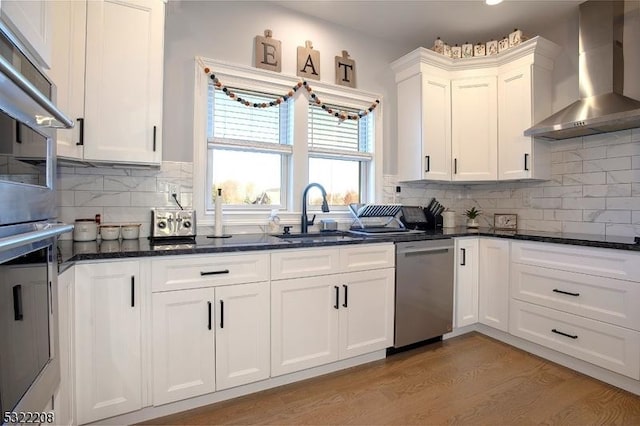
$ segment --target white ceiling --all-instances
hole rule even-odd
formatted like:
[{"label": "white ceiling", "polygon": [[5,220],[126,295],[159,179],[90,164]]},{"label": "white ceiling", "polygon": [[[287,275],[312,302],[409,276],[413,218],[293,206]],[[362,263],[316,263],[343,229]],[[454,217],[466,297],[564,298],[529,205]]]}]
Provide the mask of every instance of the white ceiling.
[{"label": "white ceiling", "polygon": [[438,36],[451,45],[467,42],[475,43],[500,38],[517,28],[522,29],[526,35],[532,36],[544,33],[544,29],[551,23],[577,13],[578,5],[585,0],[506,0],[497,6],[486,6],[483,0],[469,0],[465,1],[405,0],[390,1],[374,0],[310,0],[306,1],[278,0],[274,2],[290,9],[313,16],[410,49],[421,46],[431,47],[434,39]]}]

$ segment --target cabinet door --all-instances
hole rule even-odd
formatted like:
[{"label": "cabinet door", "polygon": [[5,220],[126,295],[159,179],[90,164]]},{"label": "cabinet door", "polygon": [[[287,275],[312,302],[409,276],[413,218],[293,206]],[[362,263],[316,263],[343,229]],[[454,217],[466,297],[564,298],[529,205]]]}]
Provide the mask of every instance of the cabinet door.
[{"label": "cabinet door", "polygon": [[424,163],[424,169],[423,179],[447,181],[451,181],[451,85],[449,80],[426,75],[422,75],[422,82],[422,155],[421,159]]},{"label": "cabinet door", "polygon": [[6,24],[29,50],[42,67],[49,68],[51,64],[52,40],[52,12],[53,2],[46,0],[29,1],[19,0],[3,0],[1,9],[2,15],[2,19]]},{"label": "cabinet door", "polygon": [[394,310],[395,270],[391,268],[362,272],[347,273],[340,276],[342,296],[340,300],[339,331],[339,358],[343,359],[371,352],[393,346],[394,328]]},{"label": "cabinet door", "polygon": [[269,282],[260,282],[256,283],[215,288],[216,324],[216,389],[221,390],[269,378],[270,368],[270,311]]},{"label": "cabinet door", "polygon": [[163,58],[164,4],[161,0],[103,0],[87,2],[86,76],[85,109],[85,140],[84,155],[86,160],[149,164],[159,164],[161,160],[161,145]]},{"label": "cabinet door", "polygon": [[480,181],[497,179],[497,102],[496,77],[478,77],[452,81],[452,125],[453,181]]},{"label": "cabinet door", "polygon": [[205,288],[159,293],[153,293],[153,405],[159,405],[212,392],[215,390],[215,369],[213,312],[214,300],[214,288]]},{"label": "cabinet door", "polygon": [[456,322],[455,327],[461,327],[474,324],[478,321],[478,276],[479,270],[478,259],[479,243],[477,238],[471,238],[469,239],[456,239],[455,243],[456,249],[456,279],[455,302],[455,316]]},{"label": "cabinet door", "polygon": [[398,155],[398,164],[397,168],[399,181],[408,181],[419,180],[423,178],[426,165],[422,152],[422,98],[421,94],[422,88],[422,78],[419,73],[399,82],[397,86],[397,129],[398,141],[397,145]]},{"label": "cabinet door", "polygon": [[509,287],[509,240],[481,238],[479,244],[479,322],[503,331],[508,332]]},{"label": "cabinet door", "polygon": [[126,262],[76,265],[75,301],[76,323],[75,338],[77,423],[82,424],[140,409],[142,405],[141,358],[141,298],[138,262]]},{"label": "cabinet door", "polygon": [[332,362],[338,360],[338,319],[340,298],[339,294],[340,288],[333,278],[319,277],[272,281],[271,292],[271,336],[272,340],[271,365],[272,377]]},{"label": "cabinet door", "polygon": [[59,387],[54,397],[54,402],[56,417],[56,423],[63,425],[71,425],[76,424],[73,415],[75,408],[73,402],[73,384],[72,382],[75,363],[73,357],[73,335],[74,325],[73,320],[74,314],[73,295],[75,275],[75,268],[71,267],[58,276],[58,322],[60,374],[61,378]]},{"label": "cabinet door", "polygon": [[57,87],[57,106],[69,116],[77,122],[73,129],[58,129],[56,134],[57,152],[58,157],[77,159],[83,159],[82,136],[84,112],[85,53],[86,31],[86,16],[87,2],[74,0],[56,0],[53,4],[53,16],[54,38],[52,64],[49,75]]}]

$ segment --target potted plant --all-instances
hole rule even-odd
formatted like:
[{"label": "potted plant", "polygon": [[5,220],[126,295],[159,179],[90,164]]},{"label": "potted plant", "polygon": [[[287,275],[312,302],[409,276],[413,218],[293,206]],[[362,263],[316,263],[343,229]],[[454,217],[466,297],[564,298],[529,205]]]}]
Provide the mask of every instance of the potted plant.
[{"label": "potted plant", "polygon": [[479,225],[477,218],[481,213],[482,212],[478,210],[474,207],[472,207],[472,208],[465,211],[465,215],[467,218],[467,227],[470,228],[477,228]]}]

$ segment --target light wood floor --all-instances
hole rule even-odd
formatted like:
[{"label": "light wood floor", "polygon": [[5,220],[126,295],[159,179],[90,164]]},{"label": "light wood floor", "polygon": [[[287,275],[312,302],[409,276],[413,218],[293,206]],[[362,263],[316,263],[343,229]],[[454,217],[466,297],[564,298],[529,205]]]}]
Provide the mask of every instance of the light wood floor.
[{"label": "light wood floor", "polygon": [[391,356],[384,360],[200,408],[151,421],[146,424],[183,425],[212,424],[344,425],[348,424],[371,425],[461,424],[466,425],[503,425],[544,424],[581,425],[599,424],[640,425],[640,397],[547,361],[477,333],[473,333]]}]

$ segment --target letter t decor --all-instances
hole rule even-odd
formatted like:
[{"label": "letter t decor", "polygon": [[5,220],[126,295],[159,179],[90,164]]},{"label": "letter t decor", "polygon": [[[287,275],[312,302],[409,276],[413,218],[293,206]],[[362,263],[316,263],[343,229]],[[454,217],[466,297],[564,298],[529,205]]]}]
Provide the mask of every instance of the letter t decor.
[{"label": "letter t decor", "polygon": [[297,48],[297,76],[315,80],[320,80],[320,52],[316,50],[313,50],[312,41],[305,41],[305,47],[299,46]]},{"label": "letter t decor", "polygon": [[277,72],[281,72],[281,41],[272,38],[272,31],[267,28],[264,32],[264,37],[259,35],[255,37],[255,67]]},{"label": "letter t decor", "polygon": [[342,51],[342,56],[335,56],[335,73],[336,75],[335,80],[336,84],[353,88],[357,87],[356,86],[355,61],[349,58],[349,53],[345,50]]}]

